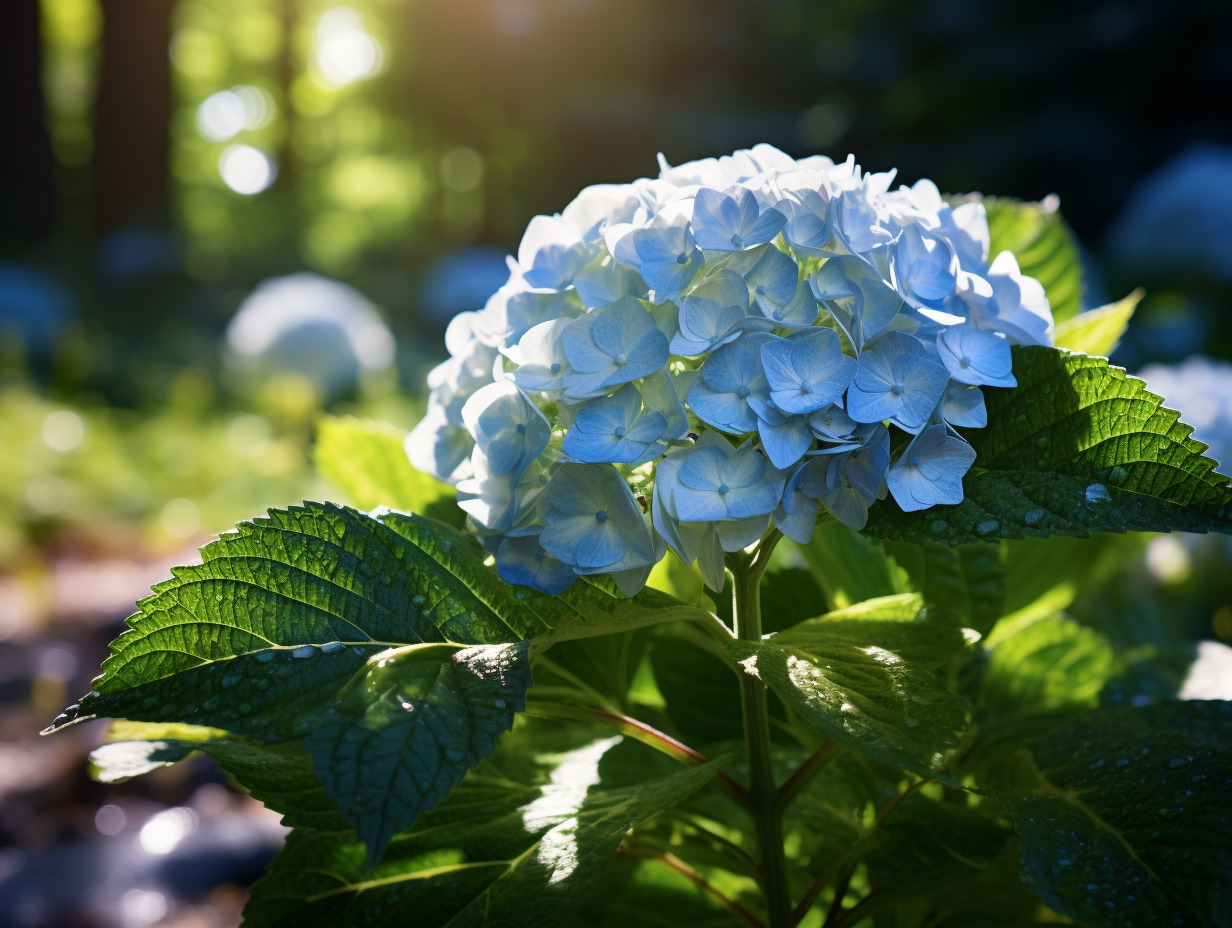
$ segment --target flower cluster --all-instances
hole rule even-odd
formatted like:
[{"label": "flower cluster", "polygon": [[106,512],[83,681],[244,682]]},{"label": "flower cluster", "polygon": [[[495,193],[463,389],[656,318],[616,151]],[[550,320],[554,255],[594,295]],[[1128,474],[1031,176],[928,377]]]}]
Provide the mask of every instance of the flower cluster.
[{"label": "flower cluster", "polygon": [[1051,343],[1053,319],[1041,284],[1023,275],[1008,251],[989,261],[989,230],[983,205],[978,200],[951,207],[928,180],[891,191],[892,173],[864,174],[851,158],[840,165],[820,156],[797,160],[765,144],[727,157],[662,168],[659,178],[587,188],[559,215],[531,220],[506,283],[481,310],[456,316],[445,335],[450,358],[431,372],[428,414],[407,439],[413,464],[456,486],[459,503],[492,551],[504,579],[554,593],[567,588],[577,575],[609,573],[627,593],[640,588],[668,545],[718,590],[723,583],[723,553],[747,547],[773,523],[798,542],[810,539],[820,510],[860,530],[873,503],[888,492],[905,511],[962,501],[962,479],[976,455],[955,428],[986,425],[982,386],[1013,386],[1010,345]]}]

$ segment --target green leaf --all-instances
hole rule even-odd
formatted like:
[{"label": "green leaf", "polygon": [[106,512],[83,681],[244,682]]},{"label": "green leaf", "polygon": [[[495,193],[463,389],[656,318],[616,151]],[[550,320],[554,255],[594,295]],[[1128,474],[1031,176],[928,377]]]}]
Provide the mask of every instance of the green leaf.
[{"label": "green leaf", "polygon": [[661,860],[638,858],[621,853],[614,861],[606,877],[585,900],[569,920],[571,928],[677,928],[749,928],[747,921],[724,909],[708,895],[699,890],[695,883]]},{"label": "green leaf", "polygon": [[957,504],[904,514],[890,498],[874,506],[865,532],[878,537],[915,543],[931,540],[953,544],[1055,534],[1085,537],[1092,532],[1159,531],[1232,532],[1232,494],[1227,479],[1213,472],[1216,463],[1203,455],[1206,446],[1190,437],[1191,429],[1140,381],[1102,359],[1036,346],[1014,348],[1015,389],[987,391],[989,427],[968,433],[978,458],[963,482],[965,499]]},{"label": "green leaf", "polygon": [[881,825],[874,844],[866,858],[872,886],[894,894],[917,895],[921,889],[936,891],[943,897],[951,893],[954,882],[977,877],[992,866],[1013,833],[976,808],[956,802],[939,802],[916,793],[899,804]]},{"label": "green leaf", "polygon": [[872,598],[907,592],[909,588],[905,576],[877,542],[839,522],[831,520],[818,524],[810,544],[797,546],[813,573],[813,577],[833,608],[841,609]]},{"label": "green leaf", "polygon": [[1143,289],[1137,289],[1120,301],[1078,314],[1056,325],[1054,341],[1057,347],[1096,356],[1107,356],[1112,354],[1126,330],[1136,308],[1144,295]]},{"label": "green leaf", "polygon": [[246,523],[202,549],[203,564],[173,570],[174,578],[157,586],[113,646],[93,693],[54,722],[52,728],[103,715],[148,721],[177,721],[221,727],[241,735],[275,741],[301,737],[308,728],[303,719],[320,706],[323,693],[337,692],[373,655],[411,643],[504,644],[530,638],[543,642],[606,633],[699,614],[699,610],[652,590],[625,599],[607,580],[580,580],[559,598],[507,584],[485,565],[483,551],[471,537],[420,516],[390,512],[370,515],[332,504],[311,503]]},{"label": "green leaf", "polygon": [[313,450],[315,467],[323,476],[345,493],[351,503],[363,510],[371,510],[381,506],[430,515],[452,524],[460,524],[460,511],[456,506],[454,489],[417,470],[410,464],[403,446],[405,434],[388,424],[348,417],[323,416],[318,422],[317,440]]},{"label": "green leaf", "polygon": [[920,596],[902,595],[874,600],[808,621],[760,642],[733,641],[727,645],[728,654],[760,679],[795,711],[840,743],[864,752],[881,761],[929,776],[939,774],[946,750],[955,746],[966,721],[963,706],[938,680],[934,671],[962,649],[964,640],[958,628],[928,620]]},{"label": "green leaf", "polygon": [[[258,745],[209,728],[189,732],[189,726],[157,726],[140,724],[149,730],[137,732],[133,723],[112,723],[111,734],[122,739],[96,748],[90,755],[92,776],[104,783],[114,783],[177,763],[197,752],[214,759],[236,782],[269,808],[282,813],[284,824],[290,827],[338,831],[347,831],[349,826],[328,794],[321,779],[314,774],[311,760],[299,744]],[[142,741],[126,739],[147,736]]]},{"label": "green leaf", "polygon": [[494,750],[498,736],[511,728],[515,712],[524,709],[530,673],[526,642],[513,645],[482,645],[459,650],[437,645],[414,645],[385,652],[369,661],[362,675],[357,674],[305,737],[305,745],[329,793],[377,859],[393,834],[410,826],[416,818],[450,790],[471,767]]},{"label": "green leaf", "polygon": [[1120,569],[1141,556],[1148,536],[1139,535],[1123,536],[1100,534],[1087,539],[1056,537],[1047,539],[1033,538],[1005,541],[1002,545],[1006,576],[1005,612],[1024,618],[1040,618],[1068,608],[1081,589],[1092,590],[1107,582]]},{"label": "green leaf", "polygon": [[1083,293],[1081,263],[1073,235],[1053,206],[1046,203],[1031,203],[999,198],[985,198],[983,202],[987,213],[990,235],[990,259],[1006,249],[1014,254],[1022,273],[1040,281],[1048,298],[1054,320],[1059,323],[1080,312]]},{"label": "green leaf", "polygon": [[738,681],[731,668],[717,655],[672,635],[661,635],[651,642],[650,659],[656,683],[665,703],[664,710],[680,737],[690,744],[711,744],[728,740],[737,741],[743,739],[742,708]]},{"label": "green leaf", "polygon": [[1103,635],[1060,615],[1035,621],[1003,636],[999,627],[981,676],[981,700],[990,715],[1020,712],[1037,712],[1076,706],[1094,707],[1104,686],[1118,670],[1118,663],[1111,646]]},{"label": "green leaf", "polygon": [[[605,785],[604,758],[622,741],[618,736],[593,741],[593,734],[580,744],[569,726],[573,743],[566,751],[550,752],[521,731],[492,759],[479,765],[439,807],[423,816],[414,830],[395,836],[379,865],[371,872],[364,870],[364,847],[347,835],[297,830],[253,890],[245,912],[245,924],[257,928],[310,924],[321,926],[412,924],[425,928],[475,926],[551,926],[562,920],[597,885],[629,828],[695,792],[715,775],[715,763],[617,788]],[[515,749],[526,756],[510,758]]]},{"label": "green leaf", "polygon": [[1006,590],[1006,574],[1000,549],[986,545],[967,545],[952,547],[929,542],[922,545],[910,545],[899,542],[886,542],[885,547],[899,565],[907,571],[912,586],[922,594],[931,614],[949,617],[962,625],[986,635],[1003,613]]},{"label": "green leaf", "polygon": [[996,796],[1012,814],[1021,837],[1024,875],[1047,905],[1087,926],[1228,926],[1232,921],[1232,792],[1228,788],[1228,772],[1232,767],[1232,702],[1190,702],[1089,712],[1060,728],[1040,732],[1032,748],[1040,782],[1035,789]]},{"label": "green leaf", "polygon": [[[350,821],[378,852],[386,837],[443,794],[509,725],[529,680],[525,640],[590,635],[699,613],[654,590],[627,600],[605,581],[580,581],[560,598],[511,586],[484,565],[484,552],[473,539],[430,519],[392,512],[370,515],[334,505],[308,504],[245,524],[202,549],[203,564],[179,569],[142,603],[127,632],[115,641],[94,691],[54,722],[52,728],[99,716],[211,726],[269,744],[308,738],[319,774]],[[460,650],[469,645],[493,646],[496,650]],[[403,701],[420,710],[412,715],[399,707]]]}]

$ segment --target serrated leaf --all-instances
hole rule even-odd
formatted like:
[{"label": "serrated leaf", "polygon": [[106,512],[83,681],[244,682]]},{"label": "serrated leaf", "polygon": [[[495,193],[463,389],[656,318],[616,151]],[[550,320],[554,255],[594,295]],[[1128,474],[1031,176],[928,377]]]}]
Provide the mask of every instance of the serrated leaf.
[{"label": "serrated leaf", "polygon": [[454,489],[417,470],[410,464],[403,446],[404,433],[388,424],[348,417],[324,416],[317,422],[317,438],[313,450],[313,460],[318,471],[345,494],[350,502],[363,510],[371,510],[381,506],[430,515],[455,524],[460,513],[456,506]]},{"label": "serrated leaf", "polygon": [[906,570],[912,586],[921,593],[932,614],[948,616],[962,625],[986,635],[1003,613],[1006,593],[1006,573],[1000,549],[985,545],[946,546],[930,542],[922,545],[911,545],[899,542],[886,542],[885,548],[899,566]]},{"label": "serrated leaf", "polygon": [[1191,429],[1139,380],[1101,359],[1045,347],[1014,347],[1015,389],[988,390],[989,427],[967,433],[978,457],[963,482],[965,499],[960,504],[904,514],[890,499],[874,505],[865,531],[873,536],[915,543],[931,540],[953,544],[1055,534],[1085,537],[1092,532],[1159,531],[1232,532],[1232,494],[1227,479],[1213,472],[1216,463],[1203,455],[1206,446],[1190,437]]},{"label": "serrated leaf", "polygon": [[1056,322],[1061,322],[1080,312],[1083,293],[1081,262],[1073,235],[1055,208],[1043,203],[1024,202],[1000,198],[985,198],[983,202],[987,213],[990,235],[990,258],[1006,250],[1013,252],[1023,274],[1037,279],[1043,286]]},{"label": "serrated leaf", "polygon": [[501,755],[480,765],[439,807],[423,817],[415,830],[395,836],[380,864],[371,873],[364,870],[364,846],[343,834],[296,831],[253,891],[245,911],[245,924],[257,928],[310,923],[321,927],[409,924],[430,928],[551,926],[563,919],[602,877],[626,832],[649,816],[682,800],[714,777],[715,763],[619,788],[605,787],[602,764],[621,738],[590,739],[556,754],[539,749],[510,769]]},{"label": "serrated leaf", "polygon": [[[203,564],[176,570],[173,579],[158,585],[116,642],[92,693],[54,722],[52,728],[99,716],[211,726],[270,744],[310,738],[319,773],[351,822],[378,852],[382,841],[449,788],[509,724],[527,684],[525,640],[589,635],[698,613],[654,590],[627,600],[606,582],[580,581],[560,598],[508,585],[483,563],[485,555],[472,538],[421,516],[390,512],[371,515],[335,505],[309,504],[242,525],[202,550]],[[444,714],[419,713],[434,723],[376,725],[372,716],[387,714],[393,670],[380,673],[382,662],[389,667],[413,665],[441,682],[431,701]],[[392,660],[387,652],[407,646],[439,646],[448,654],[474,644],[506,649],[495,659],[522,667],[494,687],[438,651],[427,666]],[[400,789],[381,795],[374,785],[356,790],[359,768],[365,778],[397,783]],[[356,722],[345,729],[362,761],[342,749],[341,717]],[[482,667],[481,651],[468,650],[456,659],[475,658],[470,671]],[[368,814],[356,801],[384,804],[382,815]],[[319,740],[333,735],[329,751]]]},{"label": "serrated leaf", "polygon": [[874,600],[809,621],[760,642],[732,641],[727,646],[729,655],[760,679],[795,711],[840,743],[864,752],[881,761],[929,776],[937,776],[944,762],[944,752],[955,746],[966,721],[963,704],[936,679],[935,670],[963,648],[964,638],[955,626],[926,620],[921,596],[903,595]]},{"label": "serrated leaf", "polygon": [[1032,748],[1040,783],[1036,789],[996,796],[1013,816],[1022,840],[1023,873],[1048,906],[1088,926],[1226,926],[1232,923],[1232,795],[1227,774],[1232,765],[1232,702],[1193,702],[1093,711],[1057,729],[1040,732]]},{"label": "serrated leaf", "polygon": [[498,736],[511,728],[515,712],[523,710],[531,676],[526,642],[513,645],[483,645],[460,649],[430,645],[414,645],[377,654],[330,705],[328,713],[305,735],[305,745],[329,793],[377,859],[393,834],[406,828],[452,788],[472,766],[495,749]]},{"label": "serrated leaf", "polygon": [[374,655],[389,648],[421,643],[504,644],[530,638],[545,641],[603,633],[699,614],[697,609],[650,589],[628,600],[605,580],[580,580],[559,598],[507,584],[483,564],[484,554],[473,539],[444,525],[416,515],[391,512],[371,515],[333,504],[311,503],[246,523],[202,549],[203,564],[173,570],[174,578],[157,585],[115,643],[92,693],[58,719],[51,728],[103,714],[144,721],[177,721],[216,726],[245,736],[278,741],[301,737],[308,728],[302,720],[321,703],[322,692],[336,692]]},{"label": "serrated leaf", "polygon": [[1054,342],[1057,347],[1096,356],[1107,356],[1113,353],[1125,332],[1138,304],[1144,296],[1144,291],[1138,288],[1122,300],[1080,313],[1056,325]]}]

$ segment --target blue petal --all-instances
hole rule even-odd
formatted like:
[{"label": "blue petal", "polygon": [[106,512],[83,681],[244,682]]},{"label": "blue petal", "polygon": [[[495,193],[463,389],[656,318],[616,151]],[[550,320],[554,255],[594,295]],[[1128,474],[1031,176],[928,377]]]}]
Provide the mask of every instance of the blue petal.
[{"label": "blue petal", "polygon": [[716,526],[719,542],[722,549],[727,552],[733,552],[740,551],[756,541],[764,534],[770,519],[769,515],[762,514],[746,518],[734,519],[718,522]]},{"label": "blue petal", "polygon": [[507,537],[501,543],[496,555],[496,564],[500,577],[507,582],[534,588],[551,595],[558,595],[570,587],[577,576],[570,567],[544,550],[536,536]]},{"label": "blue petal", "polygon": [[679,481],[686,486],[701,490],[714,490],[724,483],[724,470],[731,451],[719,445],[703,447],[695,447],[684,458],[679,468]]},{"label": "blue petal", "polygon": [[759,417],[758,432],[767,455],[775,468],[784,469],[791,467],[802,457],[812,444],[813,435],[805,416],[792,416],[784,419],[781,424],[772,424]]}]

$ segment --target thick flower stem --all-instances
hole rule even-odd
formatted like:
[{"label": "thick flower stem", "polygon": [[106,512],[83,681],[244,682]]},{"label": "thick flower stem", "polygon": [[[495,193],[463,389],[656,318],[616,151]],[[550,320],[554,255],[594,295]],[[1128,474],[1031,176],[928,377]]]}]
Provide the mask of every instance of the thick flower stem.
[{"label": "thick flower stem", "polygon": [[[770,730],[766,688],[757,677],[745,673],[739,679],[750,774],[749,791],[759,850],[761,883],[766,905],[768,928],[789,928],[793,923],[783,839],[781,811],[770,755]],[[750,559],[738,555],[730,559],[733,581],[733,615],[736,637],[743,640],[760,641],[762,637],[759,582],[766,562],[761,558]]]}]

